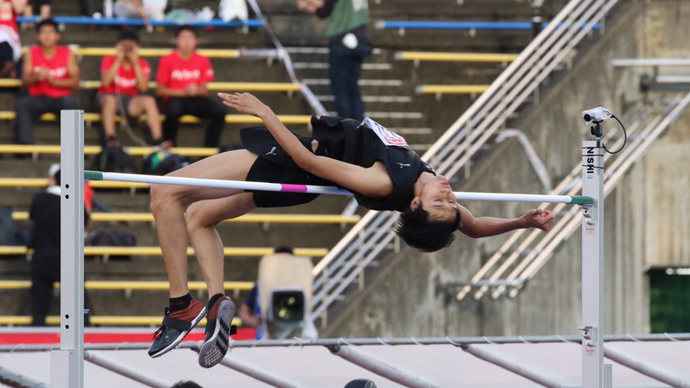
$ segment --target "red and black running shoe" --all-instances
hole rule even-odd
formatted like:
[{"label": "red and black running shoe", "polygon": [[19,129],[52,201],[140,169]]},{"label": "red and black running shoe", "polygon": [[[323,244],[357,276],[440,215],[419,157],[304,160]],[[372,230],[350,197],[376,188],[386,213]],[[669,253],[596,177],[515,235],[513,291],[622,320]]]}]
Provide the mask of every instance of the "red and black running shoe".
[{"label": "red and black running shoe", "polygon": [[206,312],[206,307],[197,300],[193,299],[187,308],[170,313],[169,307],[165,309],[165,315],[161,326],[154,334],[154,341],[147,353],[153,358],[161,356],[174,348],[180,343],[193,327],[195,327],[204,316]]},{"label": "red and black running shoe", "polygon": [[229,340],[230,334],[235,334],[235,327],[231,325],[235,312],[235,306],[230,298],[225,296],[218,299],[213,306],[209,306],[208,309],[205,340],[199,352],[199,363],[202,367],[207,368],[213,367],[221,361],[225,356],[229,347]]}]

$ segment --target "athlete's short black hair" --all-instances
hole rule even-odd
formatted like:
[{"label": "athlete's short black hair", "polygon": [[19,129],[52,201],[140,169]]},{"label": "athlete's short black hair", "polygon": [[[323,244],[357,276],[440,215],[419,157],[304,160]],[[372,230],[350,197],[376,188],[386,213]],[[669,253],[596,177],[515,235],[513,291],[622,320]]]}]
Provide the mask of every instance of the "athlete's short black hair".
[{"label": "athlete's short black hair", "polygon": [[456,208],[456,218],[452,221],[446,222],[429,220],[429,213],[423,209],[421,203],[413,210],[410,208],[406,209],[400,216],[396,232],[407,244],[424,252],[434,252],[450,245],[455,238],[454,233],[458,228],[460,224],[460,213]]}]

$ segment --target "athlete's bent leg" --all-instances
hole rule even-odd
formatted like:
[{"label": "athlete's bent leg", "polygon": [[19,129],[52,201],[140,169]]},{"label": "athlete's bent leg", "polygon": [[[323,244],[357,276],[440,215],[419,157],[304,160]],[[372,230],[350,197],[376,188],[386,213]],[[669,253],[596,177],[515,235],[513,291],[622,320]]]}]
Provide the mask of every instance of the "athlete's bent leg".
[{"label": "athlete's bent leg", "polygon": [[[243,193],[243,190],[170,185],[152,185],[151,190],[151,201],[150,206],[156,222],[159,240],[167,270],[170,284],[170,298],[179,297],[188,293],[187,278],[187,228],[184,213],[184,207],[198,201],[210,199],[224,198]],[[169,174],[171,176],[213,179],[244,180],[257,155],[245,150],[235,150],[206,158]]]},{"label": "athlete's bent leg", "polygon": [[215,227],[220,222],[226,219],[235,218],[248,213],[256,208],[252,193],[241,193],[231,197],[197,202],[189,206],[185,214],[188,234],[207,285],[209,297],[224,292],[223,282],[224,266],[224,245]]}]

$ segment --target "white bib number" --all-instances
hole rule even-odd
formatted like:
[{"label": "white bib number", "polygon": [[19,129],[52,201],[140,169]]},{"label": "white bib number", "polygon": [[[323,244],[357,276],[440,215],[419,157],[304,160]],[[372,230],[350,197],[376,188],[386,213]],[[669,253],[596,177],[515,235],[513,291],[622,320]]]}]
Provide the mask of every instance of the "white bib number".
[{"label": "white bib number", "polygon": [[367,117],[362,123],[373,130],[374,132],[381,140],[386,146],[395,146],[400,147],[409,148],[408,144],[403,137],[389,130],[375,121]]}]

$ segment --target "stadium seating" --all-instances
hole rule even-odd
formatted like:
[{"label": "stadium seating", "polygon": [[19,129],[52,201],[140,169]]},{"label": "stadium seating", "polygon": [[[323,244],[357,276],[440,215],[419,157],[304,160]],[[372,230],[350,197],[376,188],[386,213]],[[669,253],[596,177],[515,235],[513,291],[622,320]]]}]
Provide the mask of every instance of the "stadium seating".
[{"label": "stadium seating", "polygon": [[[264,92],[295,92],[300,90],[299,85],[288,83],[276,83],[254,82],[211,82],[207,84],[208,91],[242,91],[255,92],[259,91]],[[15,79],[0,79],[0,88],[15,87],[21,87],[21,80]],[[86,89],[97,89],[101,87],[101,81],[81,81],[81,88]],[[148,86],[154,90],[157,86],[157,82],[150,82]]]},{"label": "stadium seating", "polygon": [[519,54],[484,53],[471,53],[449,52],[430,52],[408,51],[399,51],[395,53],[395,60],[413,61],[416,63],[423,61],[430,61],[435,62],[439,61],[450,62],[479,62],[483,63],[487,62],[506,63],[510,62],[516,59]]},{"label": "stadium seating", "polygon": [[[103,256],[162,256],[161,248],[157,246],[138,246],[132,247],[110,246],[86,246],[84,249],[84,255]],[[224,256],[260,257],[274,253],[274,248],[264,247],[230,247],[224,249]],[[325,248],[294,248],[295,255],[313,257],[322,257],[326,255],[328,250]],[[33,251],[25,246],[0,246],[0,256],[5,255],[26,255]],[[194,249],[188,246],[187,253],[188,257],[194,255]]]},{"label": "stadium seating", "polygon": [[[85,280],[85,290],[117,290],[130,291],[134,290],[141,291],[161,291],[168,290],[169,285],[167,281],[115,281]],[[31,286],[31,282],[27,280],[0,280],[0,290],[21,289],[29,289]],[[227,290],[248,291],[254,286],[254,282],[225,282],[223,287]],[[192,281],[188,283],[190,291],[206,290],[206,286],[204,282],[200,281]],[[59,281],[55,285],[56,290],[60,288]]]},{"label": "stadium seating", "polygon": [[470,94],[474,95],[483,93],[488,89],[489,85],[421,85],[416,87],[415,91],[419,94],[434,94],[438,95],[443,94]]},{"label": "stadium seating", "polygon": [[[224,222],[239,223],[298,223],[321,224],[327,223],[336,224],[353,224],[359,221],[360,216],[356,215],[324,214],[273,214],[251,213],[237,218],[225,220]],[[96,222],[153,222],[154,220],[152,213],[127,213],[115,212],[109,213],[95,212],[90,214],[91,221]],[[16,211],[11,214],[14,221],[25,221],[29,219],[29,213]]]},{"label": "stadium seating", "polygon": [[[89,17],[61,16],[57,16],[53,18],[58,24],[73,25],[89,25],[112,26],[144,26],[145,24],[142,19],[99,18]],[[257,28],[264,27],[265,23],[262,20],[250,19],[245,22],[238,20],[232,20],[228,22],[218,19],[214,19],[209,21],[191,21],[186,24],[196,27],[215,27],[238,28],[244,27]],[[155,26],[171,27],[180,26],[179,22],[167,20],[150,20],[150,25]],[[20,23],[26,22],[31,23],[35,23],[39,21],[39,17],[27,17],[21,16],[16,20]]]},{"label": "stadium seating", "polygon": [[[464,109],[466,103],[435,102],[426,95],[409,93],[417,86],[444,84],[446,79],[421,69],[410,78],[408,63],[393,61],[395,51],[440,53],[444,50],[464,51],[466,55],[453,61],[497,64],[476,83],[487,82],[501,71],[498,65],[512,61],[513,54],[475,55],[476,46],[453,42],[453,48],[430,41],[421,46],[404,42],[388,31],[376,31],[371,28],[372,41],[377,42],[376,53],[366,61],[362,80],[373,81],[362,86],[368,112],[381,113],[382,123],[420,144],[430,144],[457,116],[457,109]],[[98,284],[108,287],[94,293],[98,316],[91,317],[92,324],[125,324],[158,325],[161,318],[157,311],[129,311],[123,304],[111,305],[112,294],[127,290],[152,291],[164,301],[165,271],[151,226],[152,217],[148,211],[148,195],[137,189],[147,186],[124,183],[92,181],[98,200],[116,209],[115,213],[92,213],[91,232],[122,227],[122,222],[139,237],[140,246],[120,251],[106,247],[85,247],[87,253],[114,255],[119,253],[133,255],[131,261],[111,261],[106,265],[99,260],[86,263],[87,289],[95,291]],[[344,217],[339,214],[349,199],[322,197],[313,203],[278,214],[253,213],[219,225],[220,234],[228,245],[241,247],[227,249],[226,266],[232,279],[244,284],[256,280],[256,258],[271,252],[276,245],[298,246],[296,254],[318,258],[326,254],[348,228],[359,219],[358,215]],[[300,85],[290,82],[282,66],[270,66],[280,55],[271,56],[268,61],[241,60],[244,51],[227,47],[268,50],[262,26],[251,22],[220,26],[243,29],[242,32],[223,29],[201,33],[203,49],[197,51],[212,58],[217,80],[242,82],[217,82],[209,85],[211,90],[259,92],[261,97],[280,114],[284,123],[301,126],[295,132],[306,133],[312,112],[299,93]],[[0,107],[0,126],[6,127],[0,145],[0,155],[10,168],[0,175],[0,191],[15,209],[14,218],[19,226],[28,227],[27,210],[32,193],[46,186],[45,172],[49,163],[56,161],[59,149],[54,115],[45,115],[35,128],[37,145],[9,145],[16,89],[20,84],[15,80],[0,80],[0,92],[3,96]],[[317,67],[328,62],[323,36],[316,33],[306,37],[294,13],[279,14],[275,27],[281,40],[291,54],[298,78],[310,86],[329,111],[333,110],[327,78],[327,68]],[[113,53],[112,43],[118,32],[105,27],[94,34],[84,34],[84,24],[126,24],[116,20],[78,18],[56,19],[66,25],[62,44],[70,44],[82,67],[82,89],[77,94],[81,106],[92,112],[97,112],[93,97],[98,86],[100,57]],[[5,309],[0,309],[0,324],[28,324],[30,318],[17,313],[15,302],[17,292],[27,292],[28,265],[22,260],[6,260],[6,253],[0,259],[17,269],[5,278],[24,282],[20,288],[4,288],[0,281],[0,303],[7,301]],[[149,34],[141,31],[142,47],[139,54],[149,60],[155,72],[157,58],[171,52],[172,27]],[[229,113],[224,138],[234,143],[240,125],[260,123],[257,118]],[[516,34],[522,38],[505,46],[490,46],[477,50],[483,52],[518,52],[530,35],[521,30]],[[186,156],[197,157],[211,156],[219,151],[214,148],[178,147],[170,151]],[[86,135],[87,161],[102,150],[95,142],[96,131],[89,130]],[[189,132],[196,136],[202,129],[198,119],[186,116],[182,121],[193,126]],[[153,149],[146,147],[126,147],[132,156],[147,156]],[[425,114],[411,120],[397,117],[395,113],[416,113],[417,107]],[[399,58],[405,61],[446,61],[437,56],[433,58]],[[7,253],[26,254],[26,247],[5,247]],[[97,123],[101,116],[95,113],[85,113],[87,123]],[[448,100],[467,100],[472,91],[465,95],[449,96]],[[130,192],[98,190],[107,187],[128,188]],[[34,154],[32,159],[13,158],[11,154]],[[269,233],[261,227],[267,224],[277,224]],[[190,272],[190,279],[202,279],[199,273]],[[246,287],[231,288],[246,296]],[[26,46],[32,42],[33,33],[27,33]],[[194,282],[189,285],[198,292],[204,292]],[[64,5],[53,2],[58,14]],[[404,97],[410,101],[405,103],[391,102]],[[153,281],[134,283],[143,276]],[[55,324],[58,317],[49,317],[49,323]],[[371,3],[374,14],[377,6]]]}]

